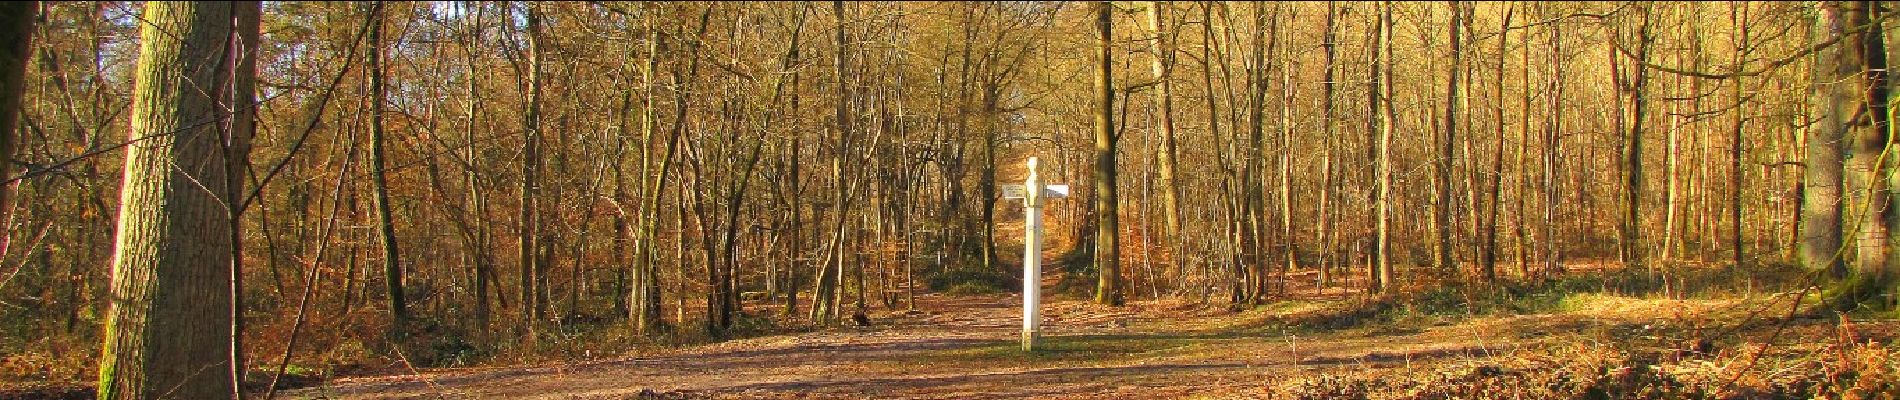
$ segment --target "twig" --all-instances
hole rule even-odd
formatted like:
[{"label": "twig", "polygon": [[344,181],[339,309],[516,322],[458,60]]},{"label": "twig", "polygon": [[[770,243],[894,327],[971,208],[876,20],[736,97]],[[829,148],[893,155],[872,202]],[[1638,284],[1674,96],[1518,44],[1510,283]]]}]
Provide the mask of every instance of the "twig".
[{"label": "twig", "polygon": [[[350,69],[350,62],[368,30],[372,26],[371,19],[365,17],[365,21],[356,34],[350,46],[341,59],[341,66],[337,74],[331,81],[327,89],[320,97],[313,113],[297,140],[293,142],[284,159],[279,162],[259,181],[251,193],[238,201],[237,209],[240,213],[261,196],[265,188],[271,180],[284,170],[304,146],[307,140],[322,121],[322,112],[328,105],[341,81],[347,76]],[[380,13],[383,6],[383,2],[376,2],[369,13]]]},{"label": "twig", "polygon": [[298,336],[306,320],[309,301],[312,295],[318,273],[317,265],[321,263],[330,242],[330,236],[336,230],[337,214],[340,207],[343,189],[356,147],[356,140],[350,140],[342,168],[337,175],[336,188],[333,192],[329,216],[319,228],[317,247],[312,258],[307,261],[310,267],[298,306],[298,310],[296,315],[282,355],[275,372],[268,386],[264,399],[269,400],[274,397],[278,383],[285,373]]},{"label": "twig", "polygon": [[1788,313],[1770,336],[1767,341],[1763,343],[1740,369],[1720,387],[1732,387],[1744,374],[1758,363],[1760,359],[1779,337],[1800,308],[1800,300],[1817,286],[1807,285],[1794,299],[1791,303]]}]

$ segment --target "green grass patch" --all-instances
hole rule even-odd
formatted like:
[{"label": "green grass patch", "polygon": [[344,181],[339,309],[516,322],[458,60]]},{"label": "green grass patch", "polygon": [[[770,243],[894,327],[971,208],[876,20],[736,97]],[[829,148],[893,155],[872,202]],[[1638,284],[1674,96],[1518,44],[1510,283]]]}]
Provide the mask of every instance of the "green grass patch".
[{"label": "green grass patch", "polygon": [[964,282],[954,285],[943,293],[954,296],[962,296],[985,295],[1000,293],[1000,289],[992,285],[979,282]]},{"label": "green grass patch", "polygon": [[963,268],[943,271],[925,276],[925,282],[932,291],[947,292],[954,290],[961,290],[969,294],[981,294],[998,293],[1020,285],[1020,278],[1008,274],[999,270],[985,270],[978,268]]}]

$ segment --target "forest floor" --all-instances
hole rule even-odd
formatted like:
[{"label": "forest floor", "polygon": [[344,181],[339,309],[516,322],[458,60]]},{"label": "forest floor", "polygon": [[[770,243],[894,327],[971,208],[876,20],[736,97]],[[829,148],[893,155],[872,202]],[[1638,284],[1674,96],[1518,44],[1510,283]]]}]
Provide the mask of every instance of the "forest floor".
[{"label": "forest floor", "polygon": [[1243,311],[1182,301],[1139,301],[1117,309],[1074,299],[1046,303],[1043,348],[1030,354],[1019,350],[1021,301],[1017,295],[919,296],[916,311],[873,314],[874,325],[749,338],[630,357],[507,368],[422,370],[407,375],[343,378],[287,393],[292,398],[374,399],[397,398],[1404,398],[1550,398],[1807,397],[1850,392],[1894,393],[1900,362],[1887,348],[1900,322],[1822,315],[1782,318],[1797,291],[1743,295],[1664,296],[1569,292],[1606,281],[1505,295],[1519,300],[1491,302],[1451,293],[1374,300],[1341,294],[1284,301]]}]

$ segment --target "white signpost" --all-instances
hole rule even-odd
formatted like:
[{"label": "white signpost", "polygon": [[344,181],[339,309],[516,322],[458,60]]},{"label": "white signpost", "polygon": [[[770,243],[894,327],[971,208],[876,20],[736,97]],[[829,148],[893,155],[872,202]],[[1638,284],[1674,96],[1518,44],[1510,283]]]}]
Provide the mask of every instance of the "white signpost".
[{"label": "white signpost", "polygon": [[1037,158],[1032,157],[1027,160],[1028,174],[1024,185],[1006,185],[1002,187],[1004,197],[1012,199],[1018,198],[1023,199],[1025,213],[1023,277],[1023,328],[1021,342],[1024,351],[1033,351],[1039,334],[1040,266],[1042,226],[1040,208],[1044,198],[1066,198],[1070,191],[1067,185],[1043,185],[1039,180],[1037,169]]}]

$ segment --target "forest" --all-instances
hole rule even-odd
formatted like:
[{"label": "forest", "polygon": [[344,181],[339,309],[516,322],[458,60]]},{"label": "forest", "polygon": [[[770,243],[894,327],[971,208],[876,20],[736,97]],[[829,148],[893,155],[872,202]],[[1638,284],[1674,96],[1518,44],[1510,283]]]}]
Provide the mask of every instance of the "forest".
[{"label": "forest", "polygon": [[[1328,399],[1552,398],[1893,398],[1900,395],[1900,195],[1900,148],[1892,133],[1885,2],[1875,1],[1450,1],[559,2],[549,1],[0,2],[0,398],[1273,398]],[[1024,326],[1024,286],[1040,288],[1040,347],[1017,348]],[[1074,189],[1030,204],[1012,193],[1029,177]]]}]

